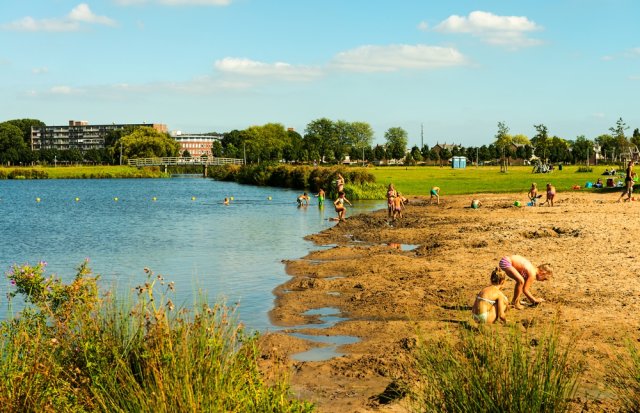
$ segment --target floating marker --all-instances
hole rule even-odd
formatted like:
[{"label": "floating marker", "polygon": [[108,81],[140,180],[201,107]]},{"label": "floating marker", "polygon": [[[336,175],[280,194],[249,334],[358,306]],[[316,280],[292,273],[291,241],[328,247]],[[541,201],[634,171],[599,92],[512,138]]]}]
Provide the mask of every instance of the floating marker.
[{"label": "floating marker", "polygon": [[192,201],[195,201],[196,199],[195,195],[194,197],[193,195],[191,198]]},{"label": "floating marker", "polygon": [[118,197],[114,197],[114,201],[117,202],[118,201]]},{"label": "floating marker", "polygon": [[230,200],[233,201],[234,199],[233,195],[231,198],[230,196]]},{"label": "floating marker", "polygon": [[75,200],[77,202],[79,202],[80,198],[78,197],[76,197]]},{"label": "floating marker", "polygon": [[36,203],[37,201],[39,203],[41,200],[38,196],[36,199]]},{"label": "floating marker", "polygon": [[272,200],[272,197],[270,196],[269,195],[267,199],[270,201]]},{"label": "floating marker", "polygon": [[154,197],[153,196],[152,201],[156,201],[157,199],[158,198]]}]

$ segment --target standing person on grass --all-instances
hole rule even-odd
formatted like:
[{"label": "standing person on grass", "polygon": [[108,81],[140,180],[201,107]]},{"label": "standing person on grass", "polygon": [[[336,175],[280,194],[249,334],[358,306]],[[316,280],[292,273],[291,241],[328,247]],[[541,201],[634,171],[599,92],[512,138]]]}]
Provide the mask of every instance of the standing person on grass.
[{"label": "standing person on grass", "polygon": [[623,191],[618,200],[619,203],[626,194],[628,198],[624,201],[630,201],[632,196],[633,186],[634,185],[633,181],[633,177],[634,173],[633,170],[634,163],[631,159],[628,163],[626,170],[625,182],[625,186]]},{"label": "standing person on grass", "polygon": [[508,276],[516,281],[513,298],[511,304],[514,308],[519,309],[523,308],[519,300],[521,295],[524,294],[534,306],[539,304],[545,300],[536,298],[530,293],[530,288],[534,280],[543,281],[547,280],[552,276],[552,271],[549,264],[544,264],[538,267],[534,266],[528,259],[519,255],[503,256],[499,262],[499,268],[505,272]]}]

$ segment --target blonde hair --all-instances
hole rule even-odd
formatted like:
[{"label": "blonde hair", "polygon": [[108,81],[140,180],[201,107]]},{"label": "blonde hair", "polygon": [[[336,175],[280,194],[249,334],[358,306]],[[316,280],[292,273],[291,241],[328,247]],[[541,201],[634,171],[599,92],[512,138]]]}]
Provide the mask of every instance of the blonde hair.
[{"label": "blonde hair", "polygon": [[553,274],[553,271],[550,264],[548,262],[537,267],[538,271],[538,274],[542,273],[542,276],[543,274],[545,280],[549,279]]},{"label": "blonde hair", "polygon": [[506,278],[506,274],[503,270],[498,267],[495,267],[491,274],[490,280],[493,285],[499,285],[503,283],[504,282]]}]

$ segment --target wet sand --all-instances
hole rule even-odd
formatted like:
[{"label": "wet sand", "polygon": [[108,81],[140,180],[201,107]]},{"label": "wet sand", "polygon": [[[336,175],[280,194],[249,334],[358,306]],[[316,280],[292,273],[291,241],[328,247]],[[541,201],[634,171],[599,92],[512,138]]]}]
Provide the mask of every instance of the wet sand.
[{"label": "wet sand", "polygon": [[[513,207],[514,200],[525,202],[525,194],[485,194],[477,197],[483,203],[479,209],[470,209],[471,196],[442,197],[440,205],[429,205],[428,199],[411,198],[403,219],[389,223],[385,211],[349,217],[345,222],[309,237],[319,248],[303,258],[285,262],[290,280],[275,290],[276,300],[271,315],[274,324],[287,327],[304,325],[315,326],[321,321],[319,315],[303,315],[310,309],[334,308],[346,320],[327,328],[295,329],[308,335],[342,335],[359,337],[359,342],[338,347],[343,356],[321,361],[297,361],[291,357],[318,344],[282,333],[269,334],[262,338],[264,369],[283,364],[289,369],[293,390],[296,396],[316,402],[320,412],[407,412],[407,401],[389,391],[396,382],[412,376],[408,367],[419,329],[431,339],[471,324],[470,309],[476,293],[489,283],[489,274],[503,255],[519,254],[529,258],[534,264],[551,263],[555,274],[551,281],[534,283],[532,289],[534,296],[547,300],[541,306],[508,311],[507,318],[522,329],[533,328],[557,317],[564,339],[573,341],[574,355],[584,361],[584,371],[574,407],[577,412],[586,406],[592,411],[615,411],[616,404],[603,384],[616,354],[625,349],[626,341],[640,339],[640,252],[636,235],[640,221],[640,202],[616,203],[619,193],[583,193],[577,192],[559,193],[554,207]],[[515,282],[508,280],[504,291],[511,299]]]}]

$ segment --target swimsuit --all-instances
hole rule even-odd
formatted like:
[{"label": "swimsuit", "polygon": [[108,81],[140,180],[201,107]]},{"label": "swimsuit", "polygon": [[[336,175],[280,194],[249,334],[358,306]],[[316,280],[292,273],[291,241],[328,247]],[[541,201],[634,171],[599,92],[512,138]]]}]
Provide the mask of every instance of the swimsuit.
[{"label": "swimsuit", "polygon": [[512,267],[512,263],[510,261],[507,257],[503,257],[500,261],[499,264],[499,268],[503,270]]},{"label": "swimsuit", "polygon": [[480,323],[487,323],[488,317],[489,312],[483,312],[485,313],[477,314],[472,314],[473,319],[477,322]]},{"label": "swimsuit", "polygon": [[432,189],[431,188],[430,194],[433,196],[437,196],[438,194],[436,190]]}]

